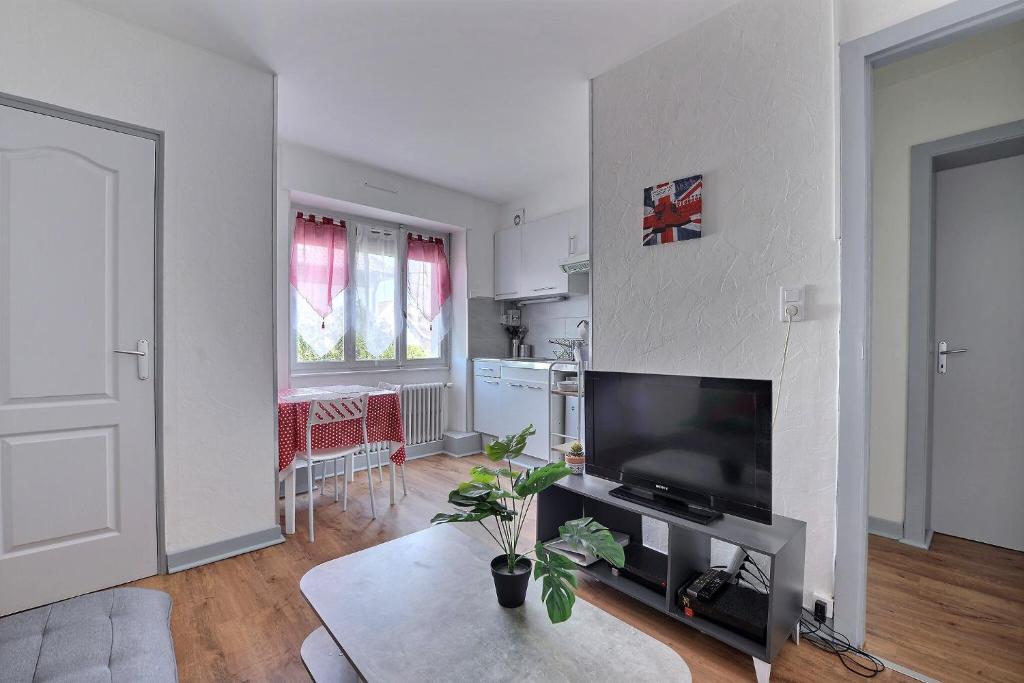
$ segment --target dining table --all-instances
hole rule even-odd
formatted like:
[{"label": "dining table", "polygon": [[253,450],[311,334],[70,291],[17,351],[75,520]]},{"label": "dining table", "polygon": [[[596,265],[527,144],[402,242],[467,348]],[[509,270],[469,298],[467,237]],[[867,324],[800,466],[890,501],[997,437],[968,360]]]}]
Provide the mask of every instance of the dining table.
[{"label": "dining table", "polygon": [[[387,452],[390,464],[390,501],[394,505],[395,467],[403,465],[406,459],[404,429],[399,395],[394,391],[359,385],[333,385],[325,386],[281,389],[278,394],[278,450],[279,482],[284,482],[285,514],[285,532],[292,535],[295,531],[296,465],[295,453],[307,451],[306,432],[311,402],[328,401],[368,394],[366,418],[366,427],[370,448]],[[351,447],[362,443],[362,432],[358,419],[353,421],[314,425],[312,429],[312,445],[314,452]],[[366,453],[366,467],[370,468],[370,457]]]}]

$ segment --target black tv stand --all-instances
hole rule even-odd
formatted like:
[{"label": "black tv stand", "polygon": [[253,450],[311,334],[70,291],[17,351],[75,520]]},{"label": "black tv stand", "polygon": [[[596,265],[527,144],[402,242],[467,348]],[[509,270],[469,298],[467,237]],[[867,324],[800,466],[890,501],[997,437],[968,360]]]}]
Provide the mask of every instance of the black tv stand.
[{"label": "black tv stand", "polygon": [[608,495],[623,499],[701,524],[706,525],[722,517],[722,513],[712,510],[692,505],[666,497],[642,491],[624,485],[609,490]]}]

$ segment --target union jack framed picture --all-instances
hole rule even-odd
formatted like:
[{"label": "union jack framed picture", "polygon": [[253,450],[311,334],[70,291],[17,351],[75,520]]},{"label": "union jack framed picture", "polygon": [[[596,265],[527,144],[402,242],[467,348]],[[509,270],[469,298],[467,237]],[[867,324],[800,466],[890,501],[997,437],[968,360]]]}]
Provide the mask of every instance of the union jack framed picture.
[{"label": "union jack framed picture", "polygon": [[696,175],[678,180],[658,184],[644,189],[643,246],[655,246],[702,237],[702,203],[703,175]]}]

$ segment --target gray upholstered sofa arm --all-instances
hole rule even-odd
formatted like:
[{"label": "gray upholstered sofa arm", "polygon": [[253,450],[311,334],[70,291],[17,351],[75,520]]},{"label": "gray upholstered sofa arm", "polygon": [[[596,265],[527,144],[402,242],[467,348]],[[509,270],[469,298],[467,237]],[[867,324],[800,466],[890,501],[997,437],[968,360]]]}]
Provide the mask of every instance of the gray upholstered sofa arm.
[{"label": "gray upholstered sofa arm", "polygon": [[116,588],[86,595],[0,618],[0,683],[70,683],[177,682],[177,671],[170,626],[171,599],[165,592],[133,588]]}]

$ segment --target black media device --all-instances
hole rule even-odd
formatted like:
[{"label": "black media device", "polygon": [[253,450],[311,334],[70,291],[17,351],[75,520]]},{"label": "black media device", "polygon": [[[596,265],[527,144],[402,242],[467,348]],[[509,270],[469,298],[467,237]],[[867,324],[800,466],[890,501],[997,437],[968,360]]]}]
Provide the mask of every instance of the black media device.
[{"label": "black media device", "polygon": [[668,561],[667,555],[647,547],[640,543],[631,543],[624,548],[625,560],[622,569],[612,568],[612,573],[617,576],[622,576],[663,595],[668,593],[667,583]]},{"label": "black media device", "polygon": [[705,524],[726,513],[771,525],[771,462],[772,458],[771,381],[593,371],[584,374],[586,462],[586,473],[624,484],[609,494]]},{"label": "black media device", "polygon": [[[726,583],[717,589],[712,597],[706,599],[701,597],[701,590],[696,590],[696,596],[689,590],[691,583],[680,588],[677,597],[679,605],[687,618],[698,616],[712,621],[763,644],[767,642],[767,628],[769,605],[769,596],[753,589],[734,583]],[[712,573],[709,572],[694,579],[695,583]]]},{"label": "black media device", "polygon": [[694,580],[686,587],[685,594],[692,600],[697,600],[708,601],[712,600],[725,585],[731,583],[733,577],[727,572],[720,570],[709,570]]}]

